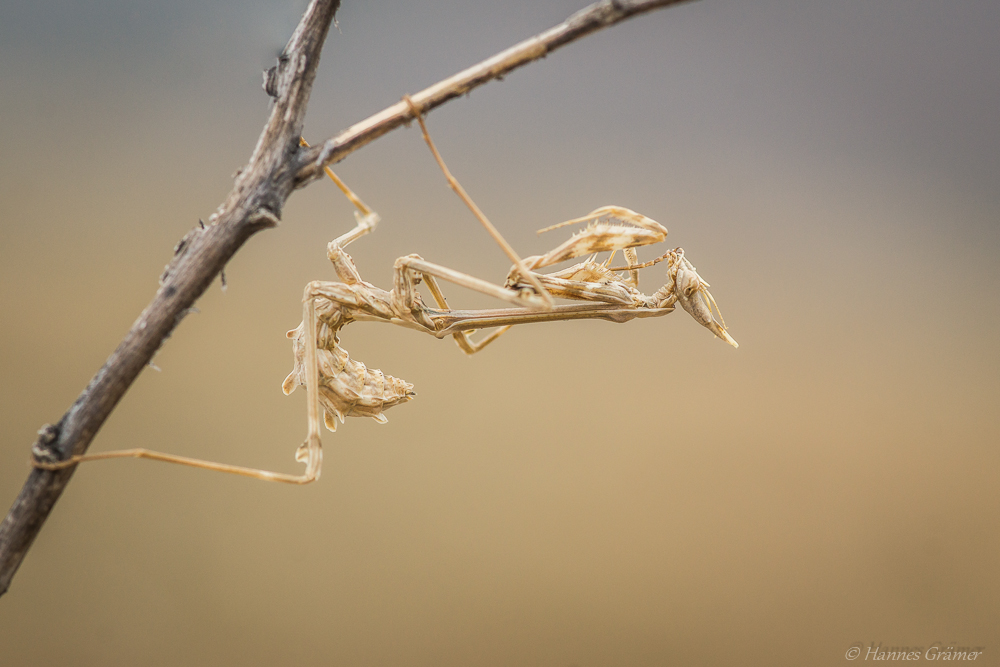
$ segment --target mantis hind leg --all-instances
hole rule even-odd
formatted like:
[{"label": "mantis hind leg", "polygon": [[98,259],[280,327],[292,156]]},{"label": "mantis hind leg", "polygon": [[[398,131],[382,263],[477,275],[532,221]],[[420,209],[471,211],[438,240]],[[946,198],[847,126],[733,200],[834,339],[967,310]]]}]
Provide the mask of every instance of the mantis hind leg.
[{"label": "mantis hind leg", "polygon": [[263,480],[294,484],[307,484],[319,478],[319,466],[307,466],[307,472],[302,475],[293,475],[187,457],[139,448],[134,449],[118,450],[73,456],[68,459],[52,462],[40,460],[39,453],[34,451],[31,462],[34,467],[45,470],[59,470],[73,466],[83,462],[117,458],[142,458],[237,475]]},{"label": "mantis hind leg", "polygon": [[[52,453],[33,450],[31,462],[34,467],[51,471],[64,469],[85,462],[118,458],[141,458],[248,477],[256,479],[293,484],[307,484],[319,478],[322,464],[322,454],[318,424],[318,372],[315,361],[315,344],[306,347],[307,364],[311,356],[312,362],[307,369],[307,391],[309,398],[309,427],[306,440],[298,449],[296,457],[298,461],[306,463],[306,470],[300,476],[210,461],[138,448],[78,455],[59,461],[44,460]],[[304,300],[303,319],[311,325],[310,329],[315,342],[315,299],[309,298]]]},{"label": "mantis hind leg", "polygon": [[403,99],[418,122],[422,131],[422,135],[439,167],[442,171],[449,186],[466,205],[488,233],[500,247],[511,262],[526,275],[540,297],[540,308],[551,308],[554,304],[552,298],[541,284],[530,273],[525,263],[475,203],[457,180],[451,173],[429,135],[427,128],[422,116],[421,110],[408,94]]},{"label": "mantis hind leg", "polygon": [[256,479],[293,484],[307,484],[319,478],[322,464],[322,453],[319,428],[318,368],[316,358],[317,319],[313,283],[307,286],[303,301],[303,320],[311,337],[305,348],[306,382],[308,409],[308,430],[306,440],[297,450],[296,460],[307,464],[303,474],[295,475],[204,460],[140,448],[129,449],[78,455],[59,461],[46,460],[52,453],[33,450],[31,463],[35,468],[52,471],[64,469],[85,462],[118,458],[141,458],[248,477]]}]

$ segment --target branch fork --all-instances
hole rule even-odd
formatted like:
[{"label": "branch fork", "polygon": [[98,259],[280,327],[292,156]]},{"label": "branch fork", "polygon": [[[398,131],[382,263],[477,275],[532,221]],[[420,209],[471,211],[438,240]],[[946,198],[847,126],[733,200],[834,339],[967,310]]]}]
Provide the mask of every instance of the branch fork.
[{"label": "branch fork", "polygon": [[[326,167],[416,117],[415,110],[403,100],[310,149],[299,146],[307,106],[324,42],[341,0],[312,0],[274,68],[264,73],[263,88],[275,101],[248,163],[236,177],[235,186],[204,229],[196,228],[185,235],[161,278],[161,286],[117,348],[57,424],[44,426],[31,450],[39,461],[61,461],[84,453],[110,413],[182,319],[242,245],[257,232],[278,225],[285,200],[295,190],[320,177]],[[584,36],[635,15],[689,0],[603,0],[576,13],[558,25],[413,95],[412,102],[422,114]],[[76,466],[58,470],[33,469],[0,528],[0,596],[7,590],[13,576],[74,471]]]}]

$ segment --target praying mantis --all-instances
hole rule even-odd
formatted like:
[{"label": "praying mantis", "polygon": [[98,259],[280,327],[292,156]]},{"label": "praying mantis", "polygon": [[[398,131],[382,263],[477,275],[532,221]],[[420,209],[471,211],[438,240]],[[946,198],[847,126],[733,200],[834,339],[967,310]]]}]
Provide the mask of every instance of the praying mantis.
[{"label": "praying mantis", "polygon": [[[355,206],[356,227],[327,244],[327,252],[338,281],[312,281],[304,288],[302,323],[286,335],[293,340],[294,367],[281,386],[286,395],[303,385],[306,392],[308,429],[306,439],[296,452],[296,460],[306,465],[302,474],[297,475],[231,465],[143,449],[128,449],[75,456],[63,461],[47,461],[41,452],[33,451],[33,466],[52,471],[87,461],[124,457],[145,458],[283,483],[306,484],[319,479],[322,467],[321,420],[331,432],[349,416],[371,417],[382,424],[387,421],[383,411],[414,399],[413,385],[356,361],[340,346],[339,333],[348,323],[364,321],[384,322],[427,333],[437,338],[452,337],[466,354],[477,353],[515,325],[568,320],[599,319],[622,323],[638,318],[660,317],[674,311],[677,304],[716,336],[736,348],[707,284],[679,247],[650,261],[639,264],[635,248],[664,242],[668,231],[659,222],[621,206],[603,206],[583,216],[539,230],[545,232],[573,224],[588,223],[583,229],[547,253],[521,259],[453,177],[429,135],[421,111],[407,95],[405,100],[420,126],[425,141],[451,187],[513,262],[504,285],[497,285],[408,254],[395,260],[392,289],[387,291],[363,280],[345,247],[375,230],[380,218],[328,168],[326,172]],[[514,307],[458,311],[449,307],[439,281],[464,287],[509,303]],[[667,282],[650,296],[639,291],[639,270],[666,261]],[[541,269],[586,256],[586,260],[552,273],[541,273]],[[424,282],[437,307],[425,304],[417,288]],[[618,250],[625,256],[625,266],[610,266]],[[481,329],[495,329],[477,341],[471,335]],[[555,304],[554,297],[577,302],[572,304]],[[598,253],[611,253],[605,261],[597,262]]]}]

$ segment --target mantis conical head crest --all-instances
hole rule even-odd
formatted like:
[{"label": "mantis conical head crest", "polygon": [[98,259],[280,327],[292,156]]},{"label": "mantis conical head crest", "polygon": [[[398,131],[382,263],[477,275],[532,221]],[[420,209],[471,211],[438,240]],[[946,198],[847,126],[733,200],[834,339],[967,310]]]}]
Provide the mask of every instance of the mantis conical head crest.
[{"label": "mantis conical head crest", "polygon": [[[682,251],[669,258],[668,277],[673,279],[674,293],[682,307],[686,311],[697,321],[732,346],[738,348],[738,344],[728,333],[722,315],[714,298],[708,290],[709,284],[700,277],[694,267],[683,255]],[[714,315],[718,313],[718,320]]]}]

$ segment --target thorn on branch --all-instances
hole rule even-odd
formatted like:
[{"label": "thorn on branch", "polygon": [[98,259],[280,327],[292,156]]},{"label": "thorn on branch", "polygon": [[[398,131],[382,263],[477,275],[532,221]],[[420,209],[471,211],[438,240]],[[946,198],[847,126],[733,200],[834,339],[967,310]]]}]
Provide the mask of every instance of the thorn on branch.
[{"label": "thorn on branch", "polygon": [[280,218],[273,212],[264,206],[260,206],[252,213],[248,216],[247,221],[250,225],[259,226],[266,228],[272,228],[280,225]]},{"label": "thorn on branch", "polygon": [[59,425],[45,424],[38,432],[38,437],[31,449],[32,456],[38,461],[46,463],[54,463],[61,460],[59,454],[52,446],[58,438],[60,433],[60,429]]},{"label": "thorn on branch", "polygon": [[277,74],[278,66],[276,65],[263,72],[263,80],[262,87],[266,94],[272,98],[278,98],[277,79]]},{"label": "thorn on branch", "polygon": [[278,57],[277,64],[268,69],[263,72],[263,80],[262,87],[266,94],[274,99],[278,99],[280,94],[279,87],[279,79],[283,70],[289,61],[289,55],[283,52]]},{"label": "thorn on branch", "polygon": [[175,317],[175,328],[187,315],[194,314],[200,314],[200,310],[196,307],[192,306],[179,312]]},{"label": "thorn on branch", "polygon": [[159,283],[162,287],[167,280],[179,258],[184,252],[195,235],[205,232],[205,224],[203,220],[199,219],[199,226],[190,230],[174,247],[173,258],[169,264],[165,266],[164,270],[159,279]]}]

